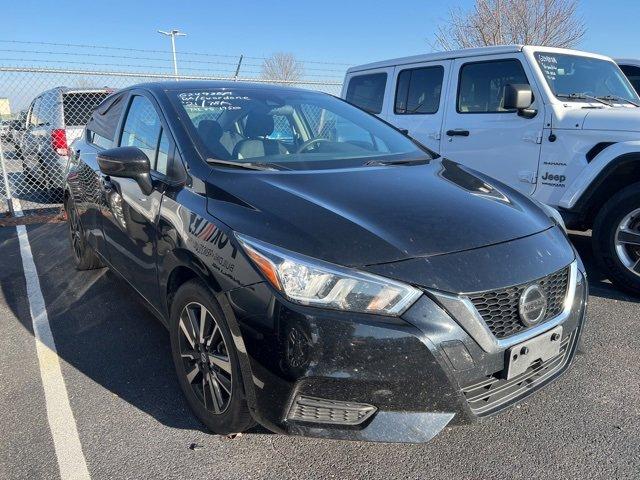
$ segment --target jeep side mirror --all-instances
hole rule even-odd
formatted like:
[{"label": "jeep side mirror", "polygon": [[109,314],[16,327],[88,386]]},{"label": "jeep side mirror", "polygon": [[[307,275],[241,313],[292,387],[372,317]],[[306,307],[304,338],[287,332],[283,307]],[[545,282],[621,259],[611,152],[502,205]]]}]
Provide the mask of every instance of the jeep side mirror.
[{"label": "jeep side mirror", "polygon": [[129,146],[127,147],[118,147],[102,151],[97,156],[97,160],[101,172],[106,175],[114,177],[130,178],[136,181],[145,195],[149,195],[153,189],[153,186],[150,174],[150,161],[144,152],[138,148]]},{"label": "jeep side mirror", "polygon": [[519,116],[526,118],[533,118],[537,114],[536,110],[530,108],[534,100],[533,93],[530,86],[525,84],[508,84],[505,87],[503,108],[507,110],[516,110]]}]

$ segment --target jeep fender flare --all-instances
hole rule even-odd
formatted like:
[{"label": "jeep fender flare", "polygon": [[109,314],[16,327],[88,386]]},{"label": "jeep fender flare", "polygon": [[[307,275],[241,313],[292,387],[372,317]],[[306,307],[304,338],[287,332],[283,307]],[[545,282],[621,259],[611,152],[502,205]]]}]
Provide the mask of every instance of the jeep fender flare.
[{"label": "jeep fender flare", "polygon": [[598,189],[607,179],[613,172],[623,165],[636,162],[640,163],[640,141],[628,141],[614,144],[600,152],[575,179],[569,186],[558,203],[558,206],[565,210],[581,212],[589,204],[592,197]]}]

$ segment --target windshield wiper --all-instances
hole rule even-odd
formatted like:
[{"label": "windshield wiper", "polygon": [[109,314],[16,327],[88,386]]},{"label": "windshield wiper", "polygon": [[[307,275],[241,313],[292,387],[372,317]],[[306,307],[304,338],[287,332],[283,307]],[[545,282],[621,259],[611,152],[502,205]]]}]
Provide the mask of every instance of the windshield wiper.
[{"label": "windshield wiper", "polygon": [[392,161],[372,160],[368,161],[363,164],[363,166],[380,166],[403,165],[414,165],[431,162],[431,159],[421,159],[399,160]]},{"label": "windshield wiper", "polygon": [[638,103],[625,98],[609,94],[610,95],[603,96],[598,98],[609,101],[620,102],[620,101],[628,103],[636,107],[640,107],[640,103],[639,105]]},{"label": "windshield wiper", "polygon": [[277,170],[273,164],[267,163],[235,162],[237,161],[224,160],[211,158],[207,158],[207,163],[236,168],[240,168],[250,170],[257,170],[261,171],[270,170]]},{"label": "windshield wiper", "polygon": [[572,93],[570,94],[556,94],[556,97],[561,98],[573,99],[580,100],[592,100],[610,107],[613,107],[613,105],[607,101],[603,99],[582,93]]}]

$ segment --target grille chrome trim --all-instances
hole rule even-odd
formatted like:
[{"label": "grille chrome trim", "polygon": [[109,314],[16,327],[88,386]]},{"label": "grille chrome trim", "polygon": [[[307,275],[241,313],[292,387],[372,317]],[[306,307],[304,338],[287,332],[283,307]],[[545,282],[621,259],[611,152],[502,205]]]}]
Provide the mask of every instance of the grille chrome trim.
[{"label": "grille chrome trim", "polygon": [[471,337],[475,340],[486,353],[497,353],[540,334],[561,324],[567,319],[574,305],[578,271],[577,261],[570,263],[569,282],[563,311],[555,317],[526,330],[503,339],[498,339],[491,331],[471,300],[465,296],[452,295],[446,293],[430,291],[430,293],[450,314]]}]

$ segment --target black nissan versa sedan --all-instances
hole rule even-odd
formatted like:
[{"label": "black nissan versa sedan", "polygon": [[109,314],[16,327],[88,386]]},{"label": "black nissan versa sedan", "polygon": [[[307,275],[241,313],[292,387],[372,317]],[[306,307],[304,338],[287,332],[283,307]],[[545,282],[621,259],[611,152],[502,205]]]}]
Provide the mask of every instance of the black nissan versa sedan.
[{"label": "black nissan versa sedan", "polygon": [[583,267],[556,214],[497,181],[438,156],[379,119],[330,95],[298,89],[230,82],[173,82],[137,85],[111,95],[94,111],[82,140],[76,142],[67,181],[65,203],[75,262],[79,270],[108,266],[131,284],[170,331],[172,353],[180,386],[196,416],[215,433],[242,432],[257,422],[276,432],[331,438],[400,442],[427,442],[447,425],[475,421],[516,403],[564,373],[574,358],[585,317],[587,289]]}]

